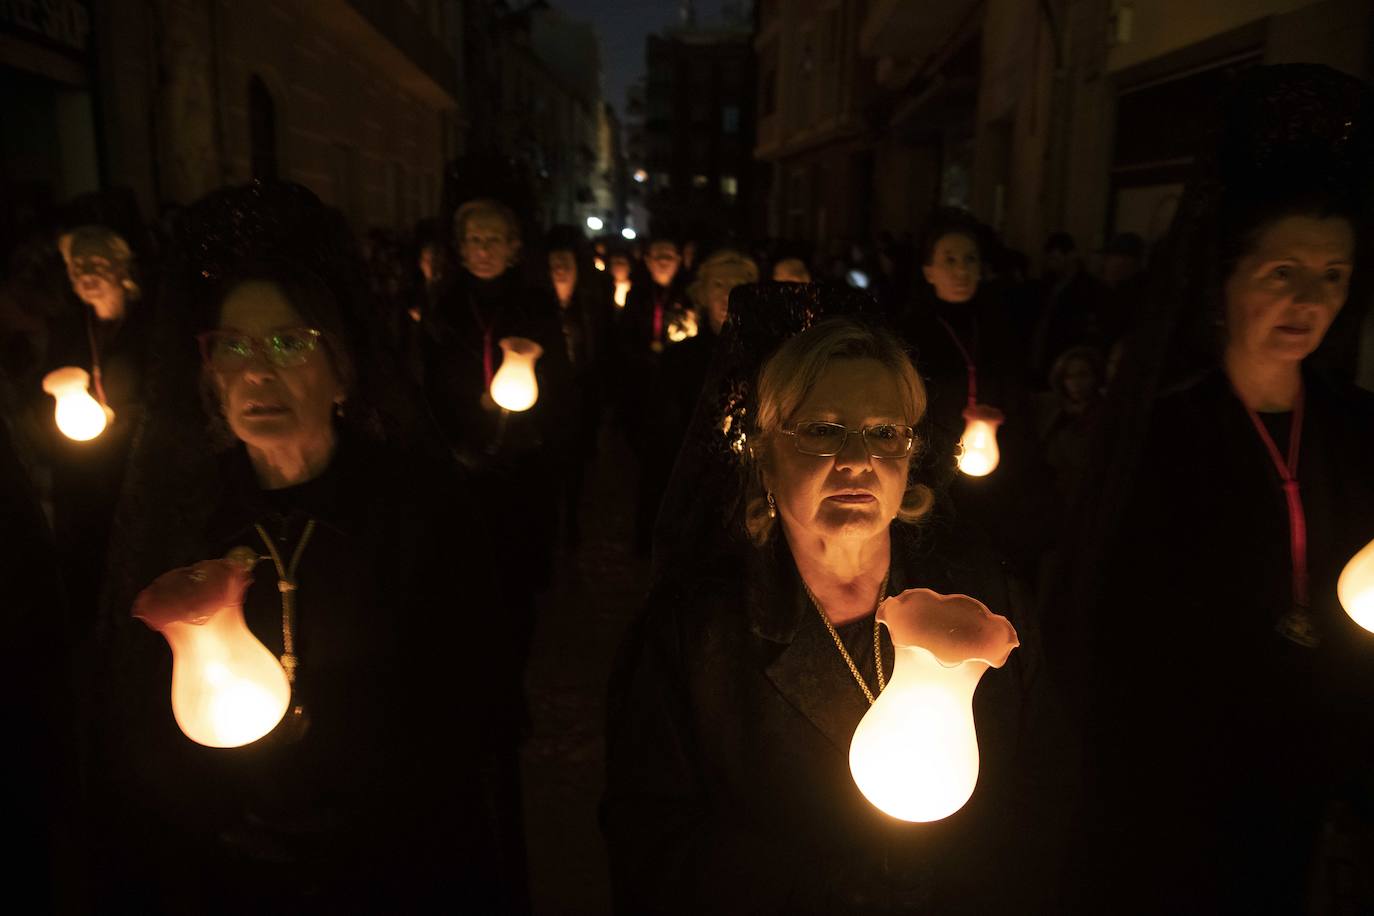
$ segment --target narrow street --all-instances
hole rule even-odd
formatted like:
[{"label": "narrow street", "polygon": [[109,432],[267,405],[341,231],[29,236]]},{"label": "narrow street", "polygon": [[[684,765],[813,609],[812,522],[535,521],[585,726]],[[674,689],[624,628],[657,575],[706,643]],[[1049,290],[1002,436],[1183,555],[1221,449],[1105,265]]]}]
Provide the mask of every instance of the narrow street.
[{"label": "narrow street", "polygon": [[647,584],[648,564],[632,551],[633,458],[619,433],[608,426],[602,430],[600,452],[589,469],[583,508],[583,541],[579,552],[560,551],[555,585],[541,603],[527,683],[532,723],[522,754],[530,889],[535,914],[609,913],[610,899],[604,844],[597,824],[597,807],[603,787],[605,694],[609,671],[627,625],[638,610]]}]

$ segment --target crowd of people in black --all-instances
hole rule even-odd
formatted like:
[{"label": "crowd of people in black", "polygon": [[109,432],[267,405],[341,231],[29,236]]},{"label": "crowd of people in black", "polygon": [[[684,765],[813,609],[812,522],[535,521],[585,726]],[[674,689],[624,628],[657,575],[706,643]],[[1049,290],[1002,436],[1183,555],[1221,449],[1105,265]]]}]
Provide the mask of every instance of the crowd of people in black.
[{"label": "crowd of people in black", "polygon": [[[0,293],[4,593],[12,844],[25,888],[67,911],[528,911],[517,753],[526,721],[522,678],[558,551],[580,549],[588,468],[605,458],[603,431],[625,438],[634,466],[615,469],[634,508],[633,548],[653,567],[652,587],[611,673],[603,822],[616,906],[622,912],[1361,912],[1374,903],[1374,638],[1341,610],[1335,586],[1343,564],[1374,536],[1374,396],[1356,387],[1374,208],[1374,104],[1368,90],[1329,69],[1296,65],[1256,69],[1238,88],[1165,237],[1151,250],[1130,232],[1089,253],[1058,231],[1031,262],[963,209],[936,209],[918,238],[884,237],[820,252],[786,242],[589,238],[571,225],[537,231],[505,201],[479,197],[412,233],[353,236],[341,216],[301,186],[276,181],[223,189],[149,227],[124,193],[83,196],[12,254]],[[917,588],[973,597],[1014,625],[1019,647],[981,682],[973,703],[982,765],[973,800],[936,823],[904,823],[870,805],[849,775],[849,742],[898,654],[878,614],[886,599]],[[235,606],[290,679],[290,709],[267,735],[236,748],[195,744],[167,701],[183,665],[167,626],[202,626],[221,605]],[[83,369],[104,431],[74,440],[43,381],[64,366]],[[505,407],[492,381],[513,354],[536,354],[534,405]],[[975,421],[995,431],[992,467],[968,464]]]}]

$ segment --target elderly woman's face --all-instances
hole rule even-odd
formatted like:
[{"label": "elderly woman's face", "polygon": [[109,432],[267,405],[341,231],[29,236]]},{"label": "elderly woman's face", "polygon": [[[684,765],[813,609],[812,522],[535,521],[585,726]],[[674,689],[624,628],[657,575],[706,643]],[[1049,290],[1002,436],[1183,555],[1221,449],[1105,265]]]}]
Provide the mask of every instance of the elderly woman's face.
[{"label": "elderly woman's face", "polygon": [[125,291],[119,279],[119,271],[108,259],[97,255],[73,257],[67,272],[73,289],[81,300],[91,306],[99,320],[112,321],[121,318],[125,311]]},{"label": "elderly woman's face", "polygon": [[[766,487],[773,493],[779,514],[789,535],[810,535],[822,537],[872,537],[887,527],[897,514],[906,491],[910,459],[870,458],[860,435],[851,435],[838,455],[831,457],[806,456],[796,450],[791,436],[775,434],[771,437],[769,467],[764,477]],[[906,416],[896,374],[874,359],[840,359],[830,361],[794,415],[784,420],[784,428],[792,429],[798,422],[816,420],[839,423],[853,430],[882,423],[911,424],[914,418]]]},{"label": "elderly woman's face", "polygon": [[650,248],[646,261],[650,273],[655,283],[661,286],[666,286],[672,282],[678,270],[681,260],[676,244],[664,241],[653,242]]},{"label": "elderly woman's face", "polygon": [[[333,441],[332,411],[345,397],[344,389],[322,346],[316,345],[300,366],[276,367],[260,351],[236,369],[212,368],[224,415],[234,435],[248,445],[264,448],[298,445],[319,441]],[[304,320],[274,283],[253,281],[240,284],[226,297],[221,310],[219,329],[238,331],[260,340],[277,331],[305,326]]]},{"label": "elderly woman's face", "polygon": [[1095,394],[1099,384],[1097,373],[1092,363],[1086,359],[1073,359],[1066,366],[1061,381],[1064,394],[1068,400],[1074,403],[1082,403],[1091,399]]},{"label": "elderly woman's face", "polygon": [[467,217],[459,243],[463,266],[478,279],[489,280],[499,277],[511,266],[519,249],[519,244],[512,234],[505,220],[496,214],[478,212]]},{"label": "elderly woman's face", "polygon": [[553,250],[548,255],[548,261],[551,280],[555,285],[571,285],[577,282],[577,266],[575,256],[571,251],[561,250]]},{"label": "elderly woman's face", "polygon": [[923,265],[923,274],[927,282],[931,284],[938,298],[948,303],[961,303],[969,301],[976,294],[981,276],[981,260],[976,241],[960,232],[943,235],[935,244],[929,264]]},{"label": "elderly woman's face", "polygon": [[1225,287],[1227,350],[1256,358],[1291,362],[1302,360],[1317,348],[1348,295],[1355,243],[1353,230],[1347,219],[1336,217],[1289,216],[1274,223],[1261,234],[1253,249],[1238,262]]},{"label": "elderly woman's face", "polygon": [[719,334],[728,316],[729,296],[732,289],[749,281],[748,275],[742,267],[731,265],[726,265],[712,269],[704,279],[708,320],[714,333]]}]

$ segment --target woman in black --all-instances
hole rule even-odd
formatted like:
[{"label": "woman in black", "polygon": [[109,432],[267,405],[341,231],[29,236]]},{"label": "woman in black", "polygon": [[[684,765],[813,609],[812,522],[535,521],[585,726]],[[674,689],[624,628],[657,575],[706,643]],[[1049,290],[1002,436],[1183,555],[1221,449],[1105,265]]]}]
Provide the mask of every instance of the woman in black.
[{"label": "woman in black", "polygon": [[561,338],[569,369],[567,395],[571,412],[562,429],[564,437],[556,446],[567,542],[575,547],[581,540],[580,510],[586,467],[596,453],[603,403],[609,387],[607,379],[612,301],[610,285],[593,269],[580,231],[570,225],[553,228],[546,239],[549,285],[558,306]]},{"label": "woman in black", "polygon": [[105,225],[81,225],[59,236],[59,245],[79,311],[69,310],[50,327],[47,370],[76,366],[91,374],[90,395],[113,411],[113,418],[96,439],[77,442],[60,433],[54,420],[54,400],[34,389],[43,423],[44,446],[52,471],[53,525],[75,634],[84,639],[96,620],[111,524],[133,438],[142,414],[148,316],[153,304],[144,298],[141,269],[127,240]]},{"label": "woman in black", "polygon": [[[944,208],[933,215],[923,234],[920,251],[923,281],[909,310],[898,321],[899,332],[911,350],[929,392],[927,471],[940,486],[948,488],[954,511],[985,532],[1028,581],[1033,578],[1038,556],[1048,544],[1054,497],[1036,442],[1033,418],[1023,381],[1023,361],[1011,319],[999,297],[986,291],[982,278],[984,228],[965,211]],[[973,405],[997,410],[1004,418],[997,432],[1001,463],[987,476],[970,476],[956,470],[959,442],[966,426],[965,411]]]},{"label": "woman in black", "polygon": [[[437,309],[424,320],[423,364],[425,396],[443,437],[459,461],[515,502],[498,516],[502,556],[511,560],[511,575],[517,574],[538,591],[547,586],[552,576],[552,558],[557,518],[558,477],[550,450],[553,444],[562,441],[575,404],[568,381],[568,362],[557,307],[550,293],[524,278],[517,266],[522,243],[518,221],[512,209],[492,199],[477,199],[460,206],[451,222],[461,265],[440,297]],[[504,411],[489,396],[490,382],[504,359],[500,341],[508,337],[527,338],[543,349],[535,367],[540,396],[533,408],[520,413]]]},{"label": "woman in black", "polygon": [[1205,153],[1172,230],[1155,320],[1128,348],[1120,390],[1142,400],[1108,402],[1110,445],[1089,491],[1097,503],[1079,519],[1077,590],[1046,606],[1081,608],[1052,643],[1066,667],[1079,663],[1090,765],[1099,782],[1082,820],[1085,907],[1150,912],[1367,912],[1373,900],[1374,636],[1355,625],[1340,608],[1334,587],[1342,567],[1374,534],[1374,399],[1318,366],[1318,351],[1367,271],[1371,97],[1355,81],[1322,67],[1262,67],[1243,78],[1225,112],[1219,143]]},{"label": "woman in black", "polygon": [[[111,678],[98,726],[99,778],[108,793],[93,894],[97,903],[153,911],[240,911],[247,908],[399,910],[460,900],[496,910],[517,905],[523,894],[514,791],[493,778],[512,774],[514,657],[508,630],[496,627],[505,600],[493,577],[482,508],[406,417],[401,374],[374,350],[356,256],[343,221],[300,187],[255,185],[218,193],[187,212],[174,278],[180,310],[162,317],[163,367],[122,513],[108,647]],[[246,623],[292,678],[291,708],[270,734],[241,748],[203,748],[180,733],[169,706],[171,658],[164,638],[129,616],[134,592],[165,572],[232,553],[257,557],[244,603]],[[211,431],[197,438],[184,395],[201,389]]]},{"label": "woman in black", "polygon": [[[680,549],[654,589],[612,684],[607,791],[603,808],[617,907],[622,912],[976,912],[1003,893],[1024,897],[1023,860],[1003,842],[1024,835],[1023,730],[1037,659],[1032,627],[1022,615],[1003,568],[977,541],[965,540],[911,472],[915,425],[924,411],[923,386],[895,338],[852,319],[822,321],[783,344],[761,369],[745,403],[732,400],[728,372],[713,377],[728,409],[712,413],[716,390],[705,394],[693,432],[715,437],[725,455],[736,454],[735,492],[729,492],[730,472],[690,487],[691,497],[726,511],[727,529],[682,531],[696,551]],[[975,704],[983,766],[978,791],[963,810],[935,824],[907,824],[882,814],[861,796],[848,770],[849,739],[893,661],[887,639],[875,658],[875,607],[884,597],[918,586],[971,595],[1014,619],[1022,644],[1006,667],[986,675]],[[817,448],[805,435],[820,420],[842,424],[850,432],[837,449]],[[794,318],[803,326],[823,313],[800,304],[816,288],[801,288],[788,319],[761,311],[758,324],[776,327]],[[720,360],[739,359],[741,341],[761,342],[756,331],[730,326]],[[747,440],[734,424],[748,415]],[[678,487],[689,470],[679,461]]]}]

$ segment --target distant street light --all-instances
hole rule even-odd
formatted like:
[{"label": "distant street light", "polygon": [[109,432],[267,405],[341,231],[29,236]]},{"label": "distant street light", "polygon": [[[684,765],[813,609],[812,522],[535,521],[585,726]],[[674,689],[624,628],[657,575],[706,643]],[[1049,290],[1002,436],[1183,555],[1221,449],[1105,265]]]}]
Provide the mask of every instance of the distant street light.
[{"label": "distant street light", "polygon": [[637,183],[645,183],[648,179],[648,175],[647,171],[641,168],[636,170],[633,174],[633,180]]},{"label": "distant street light", "polygon": [[621,232],[622,237],[627,240],[632,240],[636,239],[637,235],[636,231],[630,227],[624,227]]},{"label": "distant street light", "polygon": [[599,231],[603,229],[604,224],[602,219],[596,216],[589,216],[586,220],[587,227],[592,231]]}]

